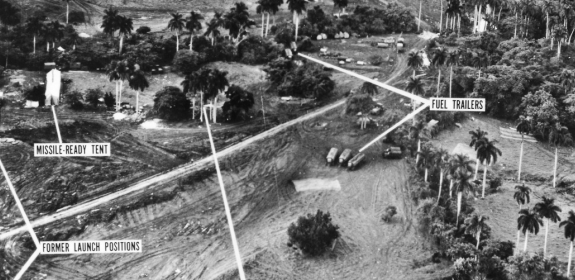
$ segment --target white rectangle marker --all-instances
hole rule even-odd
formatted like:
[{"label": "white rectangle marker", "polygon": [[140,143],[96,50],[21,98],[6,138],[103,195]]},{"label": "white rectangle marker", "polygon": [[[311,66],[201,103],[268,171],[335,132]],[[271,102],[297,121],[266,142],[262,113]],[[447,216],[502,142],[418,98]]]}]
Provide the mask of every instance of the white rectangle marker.
[{"label": "white rectangle marker", "polygon": [[431,102],[430,111],[464,111],[481,112],[485,112],[485,98],[431,98]]},{"label": "white rectangle marker", "polygon": [[52,241],[40,242],[40,254],[47,255],[74,254],[88,254],[111,253],[142,253],[142,240],[111,240],[109,241]]},{"label": "white rectangle marker", "polygon": [[34,143],[34,157],[84,157],[88,156],[93,157],[101,157],[110,156],[110,143],[61,143],[63,144],[55,143]]}]

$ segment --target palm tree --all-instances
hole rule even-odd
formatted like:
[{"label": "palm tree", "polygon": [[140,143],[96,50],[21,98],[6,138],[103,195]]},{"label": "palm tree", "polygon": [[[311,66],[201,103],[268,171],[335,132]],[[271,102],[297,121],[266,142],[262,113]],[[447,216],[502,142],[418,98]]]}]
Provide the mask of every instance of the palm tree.
[{"label": "palm tree", "polygon": [[486,137],[478,142],[477,154],[477,158],[482,162],[484,166],[484,170],[482,188],[482,198],[484,198],[486,182],[487,170],[487,165],[491,165],[497,161],[498,155],[501,156],[502,152],[495,146],[496,140],[489,141]]},{"label": "palm tree", "polygon": [[71,0],[61,0],[65,2],[66,2],[66,24],[70,23],[69,22],[69,1]]},{"label": "palm tree", "polygon": [[119,92],[118,87],[119,85],[120,75],[118,71],[118,61],[113,61],[106,67],[106,71],[108,75],[110,83],[111,81],[115,82],[116,88],[116,99],[115,97],[116,103],[116,111],[119,111],[119,102],[118,104],[119,96]]},{"label": "palm tree", "polygon": [[133,29],[133,22],[131,18],[127,18],[123,16],[119,16],[118,19],[118,28],[120,39],[119,53],[121,53],[123,45],[123,40],[125,35],[131,34],[131,33]]},{"label": "palm tree", "polygon": [[[474,131],[468,131],[471,136],[471,138],[470,147],[474,147],[476,151],[480,140],[485,139],[488,134],[488,132],[484,131],[479,128],[478,128]],[[474,177],[474,180],[477,179],[478,170],[480,162],[479,158],[477,158],[476,161]]]},{"label": "palm tree", "polygon": [[455,173],[455,181],[454,183],[455,189],[457,193],[457,214],[456,227],[457,225],[459,220],[458,220],[461,209],[461,201],[463,193],[469,193],[469,192],[474,190],[475,186],[475,183],[473,182],[471,174],[469,172],[465,172],[460,170],[460,172]]},{"label": "palm tree", "polygon": [[[515,188],[516,190],[513,197],[516,201],[519,206],[519,210],[521,210],[523,205],[524,205],[530,202],[530,195],[531,189],[523,184],[521,185],[516,185]],[[518,248],[520,239],[520,230],[518,229],[517,233],[516,244],[515,248]]]},{"label": "palm tree", "polygon": [[452,195],[452,189],[455,180],[458,173],[463,172],[465,173],[473,171],[473,160],[471,160],[466,156],[462,154],[454,154],[449,160],[449,168],[448,173],[449,171],[448,178],[450,179],[449,194],[450,198]]},{"label": "palm tree", "polygon": [[49,23],[48,23],[45,29],[44,30],[44,36],[47,42],[47,51],[49,51],[49,43],[52,42],[52,48],[55,48],[55,42],[59,40],[64,37],[63,25],[60,24],[59,21],[53,21]]},{"label": "palm tree", "polygon": [[525,240],[524,247],[523,251],[526,252],[527,248],[528,238],[529,233],[538,234],[540,227],[543,223],[541,219],[536,212],[528,209],[523,209],[519,211],[519,217],[517,221],[518,223],[518,229],[522,231],[525,236]]},{"label": "palm tree", "polygon": [[549,198],[543,195],[541,202],[537,203],[534,207],[534,211],[538,213],[538,215],[546,219],[545,230],[544,254],[545,258],[547,251],[547,244],[549,225],[550,220],[555,223],[561,220],[559,216],[558,217],[558,212],[563,211],[559,207],[554,204],[554,198]]},{"label": "palm tree", "polygon": [[145,89],[149,87],[149,83],[144,74],[140,69],[139,71],[139,66],[136,66],[136,69],[132,75],[129,80],[129,84],[130,88],[136,91],[137,91],[136,108],[136,113],[140,113],[139,100],[139,94],[142,93],[142,95]]},{"label": "palm tree", "polygon": [[202,29],[202,25],[200,21],[204,19],[203,15],[199,12],[191,11],[189,16],[186,19],[185,27],[190,33],[190,51],[192,51],[193,43],[193,36],[196,30],[198,31]]},{"label": "palm tree", "polygon": [[520,116],[518,125],[516,127],[516,131],[520,133],[522,138],[520,151],[520,155],[518,167],[518,182],[520,182],[521,176],[522,159],[523,155],[524,135],[530,133],[531,129],[531,123],[528,119],[523,116]]},{"label": "palm tree", "polygon": [[102,23],[101,28],[103,28],[103,32],[112,36],[119,27],[119,19],[118,10],[113,10],[112,7],[111,7],[106,10],[104,10],[104,14]]},{"label": "palm tree", "polygon": [[433,168],[434,166],[435,151],[429,146],[428,145],[424,145],[421,149],[421,150],[416,153],[419,155],[420,160],[416,163],[418,167],[423,167],[425,170],[424,177],[424,181],[427,182],[429,169]]},{"label": "palm tree", "polygon": [[270,4],[270,0],[259,0],[255,3],[258,4],[256,8],[256,13],[262,15],[262,21],[261,36],[263,37],[267,34],[266,30],[267,30],[265,23],[265,16],[267,13],[268,17],[268,26],[269,24],[269,10],[271,9]]},{"label": "palm tree", "polygon": [[522,208],[522,205],[528,204],[530,201],[530,195],[531,189],[523,184],[521,185],[516,185],[515,188],[516,190],[513,197],[516,201],[519,206],[519,210],[523,209]]},{"label": "palm tree", "polygon": [[567,219],[559,224],[559,227],[565,226],[564,234],[565,238],[569,239],[570,241],[570,245],[568,263],[567,272],[567,276],[569,279],[571,268],[571,264],[573,248],[573,242],[575,238],[575,212],[572,210],[570,210]]},{"label": "palm tree", "polygon": [[[276,21],[276,14],[279,10],[279,7],[284,4],[284,0],[270,0],[270,12],[273,13],[273,25],[275,25]],[[268,16],[268,23],[269,21],[269,14]],[[269,27],[268,25],[268,29],[269,31]]]},{"label": "palm tree", "polygon": [[[419,77],[412,76],[414,77],[410,77],[408,81],[406,86],[406,90],[416,95],[422,95],[425,93],[424,86],[423,82],[421,81]],[[416,107],[415,109],[416,104],[414,100],[413,99],[411,100],[412,106],[412,110],[415,111]],[[417,118],[413,118],[413,124],[415,124]]]},{"label": "palm tree", "polygon": [[119,84],[119,93],[118,104],[120,105],[121,103],[123,88],[124,81],[128,80],[130,76],[130,71],[131,73],[130,67],[127,61],[121,61],[116,64],[116,71],[118,76]]},{"label": "palm tree", "polygon": [[228,29],[233,41],[238,42],[240,41],[241,36],[247,26],[255,24],[250,18],[247,6],[243,2],[235,3],[235,6],[230,9],[230,11],[225,14],[223,24],[224,28]]},{"label": "palm tree", "polygon": [[297,42],[298,33],[299,25],[299,15],[303,13],[306,9],[306,0],[287,0],[288,5],[288,9],[293,13],[293,22],[294,22],[296,26],[295,33],[295,41]]},{"label": "palm tree", "polygon": [[348,5],[348,0],[334,0],[334,8],[337,7],[341,8],[340,9],[340,13],[345,13],[345,9]]},{"label": "palm tree", "polygon": [[556,123],[553,127],[552,125],[549,135],[549,142],[555,144],[555,160],[553,176],[553,187],[557,186],[556,185],[556,178],[558,159],[558,145],[572,145],[573,141],[572,137],[567,127],[563,126],[559,123]]},{"label": "palm tree", "polygon": [[33,35],[33,52],[35,55],[36,51],[36,36],[40,34],[43,30],[44,26],[42,22],[38,17],[32,17],[27,20],[25,28],[26,28],[26,32],[32,35]]},{"label": "palm tree", "polygon": [[[186,76],[184,81],[181,84],[183,87],[184,92],[188,93],[189,92],[193,92],[195,93],[200,92],[200,121],[203,121],[203,94],[207,89],[210,72],[210,69],[204,69],[201,71],[197,71],[193,72]],[[193,107],[195,111],[195,98]],[[192,114],[195,116],[195,113]]]},{"label": "palm tree", "polygon": [[434,164],[435,166],[439,168],[440,172],[439,186],[438,197],[438,204],[441,197],[441,194],[444,178],[446,171],[449,167],[449,160],[450,160],[448,151],[444,149],[440,149],[435,153]]},{"label": "palm tree", "polygon": [[368,82],[364,82],[362,85],[361,90],[361,92],[369,95],[373,95],[378,94],[378,90],[377,86],[372,83]]},{"label": "palm tree", "polygon": [[444,65],[446,63],[447,57],[447,53],[445,49],[446,48],[440,47],[434,51],[431,63],[436,67],[438,68],[438,75],[437,94],[437,98],[439,95],[439,91],[441,76],[441,70],[440,66]]},{"label": "palm tree", "polygon": [[476,247],[476,249],[478,249],[480,241],[480,236],[482,231],[486,230],[488,227],[485,221],[489,219],[487,216],[482,216],[484,215],[478,216],[477,214],[473,214],[473,215],[465,220],[465,224],[467,224],[467,226],[465,230],[465,234],[475,235],[477,240]]},{"label": "palm tree", "polygon": [[418,69],[423,65],[423,61],[421,56],[415,51],[411,51],[408,55],[407,59],[407,63],[408,67],[412,68],[413,72],[413,78],[415,78],[415,73],[417,69]]},{"label": "palm tree", "polygon": [[179,34],[185,26],[186,24],[182,14],[176,13],[171,13],[172,18],[169,21],[167,26],[171,31],[175,31],[176,37],[176,52],[180,51],[179,50]]},{"label": "palm tree", "polygon": [[217,98],[220,93],[226,89],[229,85],[227,78],[227,71],[221,71],[217,69],[212,69],[209,76],[208,83],[206,93],[204,97],[206,100],[211,98],[214,105],[212,108],[212,118],[214,123],[216,123],[216,109]]},{"label": "palm tree", "polygon": [[458,65],[459,63],[459,52],[455,50],[450,52],[449,53],[446,62],[446,64],[450,66],[450,75],[449,92],[449,96],[451,99],[452,95],[452,85],[453,67],[454,65]]},{"label": "palm tree", "polygon": [[220,34],[219,27],[223,26],[223,22],[222,13],[216,12],[215,12],[213,17],[210,21],[210,22],[206,24],[207,28],[206,32],[203,34],[206,36],[210,36],[212,43],[212,47],[214,44],[214,39],[218,37]]},{"label": "palm tree", "polygon": [[561,54],[561,45],[562,39],[564,39],[566,37],[567,33],[565,26],[564,26],[560,24],[556,24],[553,29],[552,32],[552,41],[553,39],[557,40],[557,57],[559,58]]},{"label": "palm tree", "polygon": [[549,15],[551,11],[551,14],[554,10],[554,4],[553,2],[549,0],[544,0],[543,3],[542,9],[543,7],[543,12],[545,12],[546,18],[546,37],[544,38],[549,38],[550,34],[549,23]]}]

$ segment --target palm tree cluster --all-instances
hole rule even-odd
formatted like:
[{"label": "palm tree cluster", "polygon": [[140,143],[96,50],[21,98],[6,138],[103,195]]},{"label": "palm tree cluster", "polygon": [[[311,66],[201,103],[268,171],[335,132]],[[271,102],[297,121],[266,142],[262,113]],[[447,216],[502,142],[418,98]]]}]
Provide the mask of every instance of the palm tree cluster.
[{"label": "palm tree cluster", "polygon": [[[211,112],[211,117],[214,123],[216,122],[216,107],[218,96],[221,93],[227,91],[229,84],[227,77],[227,72],[214,69],[205,68],[191,73],[185,77],[181,84],[185,93],[193,93],[195,97],[199,92],[200,96],[200,120],[203,121],[203,107],[205,102],[210,101],[210,103],[214,105]],[[195,119],[195,98],[192,98],[194,113],[193,111],[193,116]]]},{"label": "palm tree cluster", "polygon": [[[227,29],[232,40],[237,45],[241,42],[244,34],[247,33],[247,28],[255,25],[255,22],[250,19],[248,8],[243,2],[237,2],[226,14],[215,11],[213,18],[206,24],[207,29],[203,36],[210,36],[213,46],[215,42],[215,39],[219,37],[221,33],[219,30],[220,27]],[[274,13],[278,11],[280,3],[277,1],[268,1],[264,3],[259,3],[260,7],[258,11],[261,13]]]},{"label": "palm tree cluster", "polygon": [[36,40],[38,36],[43,36],[46,43],[46,52],[50,51],[50,47],[51,45],[53,50],[55,47],[55,43],[60,40],[64,37],[64,30],[65,26],[58,21],[53,21],[45,23],[38,17],[29,17],[25,24],[25,29],[28,34],[32,35],[33,39],[33,53],[36,53]]},{"label": "palm tree cluster", "polygon": [[471,138],[470,147],[474,147],[476,151],[476,157],[475,172],[474,179],[477,179],[478,169],[481,162],[484,167],[482,189],[482,198],[486,197],[485,196],[485,192],[487,172],[487,166],[492,164],[496,162],[498,158],[503,153],[494,145],[498,142],[495,140],[490,141],[487,137],[487,132],[482,130],[479,128],[474,131],[470,131]]},{"label": "palm tree cluster", "polygon": [[110,82],[115,82],[116,86],[116,111],[119,111],[121,107],[121,102],[123,90],[123,85],[125,81],[128,81],[130,87],[137,92],[136,108],[136,112],[139,112],[139,94],[149,87],[149,84],[145,75],[140,69],[139,64],[132,64],[125,60],[123,61],[112,61],[106,68],[106,69]]},{"label": "palm tree cluster", "polygon": [[121,53],[123,45],[123,40],[125,35],[131,34],[133,30],[133,23],[132,19],[118,14],[118,10],[114,10],[111,7],[104,11],[104,14],[102,23],[101,28],[103,28],[104,33],[109,34],[112,38],[117,30],[120,38],[119,53]]},{"label": "palm tree cluster", "polygon": [[416,162],[416,165],[424,170],[424,180],[427,184],[429,178],[428,173],[439,171],[439,187],[437,203],[440,202],[445,177],[450,180],[448,192],[450,199],[453,193],[457,194],[457,223],[458,223],[463,195],[474,194],[476,185],[472,177],[473,167],[473,161],[466,156],[461,154],[450,155],[446,149],[436,149],[428,145],[424,145],[418,153],[419,158]]}]

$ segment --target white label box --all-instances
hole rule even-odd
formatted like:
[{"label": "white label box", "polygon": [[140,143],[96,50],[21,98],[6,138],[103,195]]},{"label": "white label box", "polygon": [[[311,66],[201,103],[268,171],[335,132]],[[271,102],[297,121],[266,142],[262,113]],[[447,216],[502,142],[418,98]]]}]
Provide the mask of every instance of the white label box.
[{"label": "white label box", "polygon": [[105,157],[110,156],[111,151],[111,147],[110,143],[39,143],[34,143],[34,156],[37,157]]},{"label": "white label box", "polygon": [[49,255],[74,254],[90,254],[113,253],[142,253],[142,240],[111,240],[109,241],[46,241],[40,242],[40,254]]},{"label": "white label box", "polygon": [[485,112],[485,98],[430,98],[431,102],[430,111],[458,111],[481,112]]}]

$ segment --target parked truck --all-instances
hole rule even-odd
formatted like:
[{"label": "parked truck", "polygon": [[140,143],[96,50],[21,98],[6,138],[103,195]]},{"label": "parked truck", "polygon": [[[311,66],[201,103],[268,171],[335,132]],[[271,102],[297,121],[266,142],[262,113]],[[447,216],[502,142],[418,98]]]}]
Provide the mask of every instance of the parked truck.
[{"label": "parked truck", "polygon": [[342,153],[339,158],[339,165],[342,166],[348,162],[352,156],[352,152],[351,149],[345,149]]},{"label": "parked truck", "polygon": [[355,170],[355,168],[357,168],[365,158],[365,154],[361,153],[359,153],[351,159],[348,163],[348,170]]},{"label": "parked truck", "polygon": [[400,147],[391,147],[383,151],[383,158],[392,159],[401,159],[403,154]]},{"label": "parked truck", "polygon": [[401,38],[401,37],[397,39],[396,48],[397,48],[397,52],[399,53],[403,53],[405,51],[405,47],[404,38]]},{"label": "parked truck", "polygon": [[327,165],[332,165],[335,161],[337,159],[337,155],[338,149],[336,148],[331,148],[326,158],[327,159],[326,164]]}]

